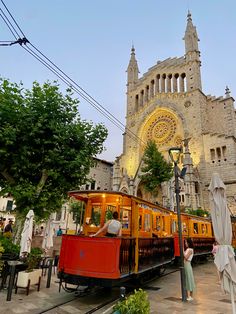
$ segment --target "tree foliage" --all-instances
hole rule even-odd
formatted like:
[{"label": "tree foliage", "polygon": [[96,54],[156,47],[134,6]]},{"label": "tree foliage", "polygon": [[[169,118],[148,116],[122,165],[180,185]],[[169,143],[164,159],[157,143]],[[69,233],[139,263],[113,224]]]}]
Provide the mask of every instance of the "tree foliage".
[{"label": "tree foliage", "polygon": [[142,173],[143,173],[140,177],[147,191],[154,192],[155,192],[157,188],[162,182],[170,180],[173,175],[173,169],[172,164],[167,162],[161,153],[159,152],[155,142],[153,141],[149,141],[144,152],[143,160],[143,165],[141,169]]},{"label": "tree foliage", "polygon": [[70,209],[70,213],[72,213],[74,222],[76,225],[76,233],[77,231],[77,226],[79,225],[80,229],[84,221],[84,217],[85,205],[83,202],[75,200],[76,199],[71,198],[69,203]]},{"label": "tree foliage", "polygon": [[94,163],[93,157],[102,152],[103,148],[103,143],[107,136],[107,130],[102,124],[94,125],[81,119],[78,113],[78,100],[73,97],[72,92],[69,88],[64,96],[59,90],[59,85],[55,82],[51,83],[47,82],[42,85],[34,81],[32,90],[25,90],[22,84],[11,83],[7,80],[1,78],[0,83],[0,181],[1,195],[10,194],[14,198],[18,212],[25,214],[30,209],[34,209],[36,215],[46,218],[50,213],[60,208],[63,201],[66,197],[68,190],[77,188],[84,183],[90,168]]},{"label": "tree foliage", "polygon": [[187,208],[186,207],[184,211],[189,214],[198,216],[203,217],[209,217],[210,214],[209,211],[199,208],[197,209]]}]

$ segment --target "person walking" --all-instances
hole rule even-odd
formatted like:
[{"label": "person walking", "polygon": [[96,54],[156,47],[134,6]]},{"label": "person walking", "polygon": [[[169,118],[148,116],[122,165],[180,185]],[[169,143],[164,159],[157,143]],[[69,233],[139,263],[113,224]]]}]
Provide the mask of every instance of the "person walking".
[{"label": "person walking", "polygon": [[[217,241],[216,240],[213,244],[212,253],[215,260],[215,257],[219,247],[219,245]],[[217,268],[218,282],[216,283],[220,284],[220,274],[218,268],[216,267]]]},{"label": "person walking", "polygon": [[59,229],[57,231],[57,236],[62,236],[63,233],[61,227],[59,225]]},{"label": "person walking", "polygon": [[191,239],[189,238],[187,238],[184,243],[185,244],[184,257],[184,266],[186,283],[187,297],[187,301],[193,301],[193,291],[195,288],[195,283],[191,263],[193,256],[194,252],[193,247],[193,243]]},{"label": "person walking", "polygon": [[94,237],[98,235],[103,232],[106,232],[106,236],[109,237],[114,237],[121,236],[122,234],[122,226],[118,219],[119,216],[117,211],[116,210],[113,214],[113,219],[109,220],[102,228],[98,230],[95,234],[91,235],[91,237]]},{"label": "person walking", "polygon": [[12,236],[13,230],[12,226],[13,222],[12,220],[9,220],[8,224],[6,224],[3,231],[3,235],[6,237],[11,238]]}]

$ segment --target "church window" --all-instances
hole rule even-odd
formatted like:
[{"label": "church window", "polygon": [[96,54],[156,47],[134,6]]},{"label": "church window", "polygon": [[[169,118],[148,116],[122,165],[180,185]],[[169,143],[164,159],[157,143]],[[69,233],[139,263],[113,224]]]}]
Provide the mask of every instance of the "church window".
[{"label": "church window", "polygon": [[178,92],[179,90],[178,85],[178,81],[179,75],[180,74],[176,73],[173,78],[173,92]]},{"label": "church window", "polygon": [[197,182],[195,182],[195,193],[198,194],[199,194],[200,189],[199,188],[199,183]]},{"label": "church window", "polygon": [[154,95],[155,85],[155,81],[153,80],[151,81],[150,90],[150,97],[151,99]]},{"label": "church window", "polygon": [[140,106],[143,106],[144,100],[144,90],[141,91],[140,100]]},{"label": "church window", "polygon": [[149,99],[149,85],[147,85],[145,89],[145,101],[146,103]]},{"label": "church window", "polygon": [[160,92],[160,76],[159,73],[156,77],[156,81],[155,88],[156,88],[155,93],[156,94]]},{"label": "church window", "polygon": [[161,80],[161,91],[162,93],[166,92],[166,74],[163,74]]},{"label": "church window", "polygon": [[138,110],[139,102],[139,95],[136,95],[135,100],[135,110],[137,111]]},{"label": "church window", "polygon": [[210,149],[211,160],[213,164],[215,161],[215,149]]},{"label": "church window", "polygon": [[91,190],[95,190],[95,185],[96,181],[92,181],[91,184]]},{"label": "church window", "polygon": [[172,92],[172,74],[170,74],[168,75],[167,84],[167,92]]},{"label": "church window", "polygon": [[186,88],[186,74],[184,73],[182,73],[180,77],[180,92],[185,92]]},{"label": "church window", "polygon": [[220,147],[217,147],[216,150],[217,158],[219,163],[221,160],[221,151]]},{"label": "church window", "polygon": [[223,146],[222,149],[222,154],[225,162],[226,160],[227,162],[226,153],[226,146]]}]

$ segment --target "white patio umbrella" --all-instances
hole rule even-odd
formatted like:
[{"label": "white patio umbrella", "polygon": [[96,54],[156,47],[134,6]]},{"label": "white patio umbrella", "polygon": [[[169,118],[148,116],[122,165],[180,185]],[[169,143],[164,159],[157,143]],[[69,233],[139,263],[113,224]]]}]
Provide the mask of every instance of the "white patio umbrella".
[{"label": "white patio umbrella", "polygon": [[222,290],[226,293],[230,293],[231,297],[232,308],[232,312],[235,314],[234,292],[236,294],[236,264],[235,260],[234,251],[231,245],[232,239],[232,229],[229,208],[228,210],[226,197],[225,186],[223,182],[217,173],[213,173],[210,185],[209,184],[210,198],[210,202],[212,221],[215,238],[219,244],[219,248],[216,254],[215,259],[215,263],[220,273],[221,282],[221,286]]},{"label": "white patio umbrella", "polygon": [[53,226],[53,219],[50,218],[47,222],[46,225],[44,236],[44,238],[42,244],[42,248],[46,251],[52,247],[53,247],[53,237],[54,233]]},{"label": "white patio umbrella", "polygon": [[33,230],[33,222],[34,214],[33,210],[29,210],[28,214],[26,216],[23,229],[21,236],[20,247],[20,256],[24,255],[23,254],[23,252],[27,252],[30,253],[31,249],[32,236]]}]

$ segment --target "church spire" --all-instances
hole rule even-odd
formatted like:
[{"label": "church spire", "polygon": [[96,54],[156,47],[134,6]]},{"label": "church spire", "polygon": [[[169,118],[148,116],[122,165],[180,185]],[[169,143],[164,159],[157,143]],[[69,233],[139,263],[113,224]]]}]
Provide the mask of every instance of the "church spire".
[{"label": "church spire", "polygon": [[137,61],[135,55],[135,49],[133,45],[132,44],[131,55],[129,63],[127,70],[127,84],[128,86],[133,84],[137,82],[138,80],[138,75],[139,71]]},{"label": "church spire", "polygon": [[187,20],[187,24],[184,38],[183,38],[185,41],[185,52],[186,54],[189,52],[199,52],[198,45],[199,38],[198,37],[196,29],[192,22],[192,17],[190,11],[188,11]]},{"label": "church spire", "polygon": [[200,53],[198,47],[198,41],[199,41],[196,29],[192,22],[192,17],[190,11],[188,11],[187,20],[187,25],[186,27],[184,39],[185,43],[185,58],[187,65],[188,63],[188,68],[186,72],[187,84],[187,91],[191,91],[197,89],[202,89],[201,84],[201,77],[200,68],[201,64],[200,59]]}]

